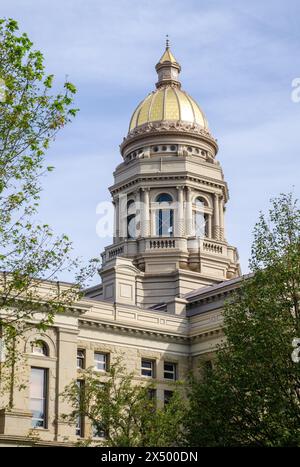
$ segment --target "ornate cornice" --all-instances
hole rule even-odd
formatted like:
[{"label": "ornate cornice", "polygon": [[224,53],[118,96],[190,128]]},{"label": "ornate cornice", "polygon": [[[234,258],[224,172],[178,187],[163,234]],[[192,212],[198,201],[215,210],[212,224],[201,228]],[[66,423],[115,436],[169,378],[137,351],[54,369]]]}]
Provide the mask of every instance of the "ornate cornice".
[{"label": "ornate cornice", "polygon": [[86,328],[94,328],[109,332],[113,331],[122,334],[129,334],[136,336],[154,338],[160,340],[163,338],[164,342],[175,342],[187,344],[195,343],[207,338],[219,336],[222,332],[221,326],[213,329],[201,329],[193,335],[189,335],[189,331],[188,329],[180,335],[175,333],[165,332],[153,329],[137,328],[133,326],[124,325],[120,323],[102,322],[85,319],[79,319],[79,326]]},{"label": "ornate cornice", "polygon": [[222,190],[224,189],[228,198],[227,190],[227,186],[226,182],[218,180],[218,181],[208,177],[202,176],[192,176],[173,174],[168,174],[158,175],[148,174],[141,177],[140,174],[138,176],[136,175],[119,184],[114,185],[109,188],[110,194],[114,195],[122,191],[127,188],[135,187],[139,183],[143,183],[149,181],[159,181],[174,180],[175,183],[179,181],[186,182],[193,182],[208,186]]},{"label": "ornate cornice", "polygon": [[158,330],[141,328],[137,328],[133,326],[128,326],[114,322],[115,323],[107,322],[103,322],[85,319],[79,319],[79,325],[86,328],[90,328],[92,327],[100,329],[104,331],[115,331],[124,334],[130,334],[134,335],[147,336],[153,338],[164,339],[164,341],[169,340],[167,341],[187,342],[188,344],[189,339],[186,333],[181,335],[167,332],[163,332]]},{"label": "ornate cornice", "polygon": [[133,140],[138,137],[156,134],[157,135],[165,133],[186,133],[184,134],[200,137],[208,141],[217,149],[218,149],[217,141],[215,139],[208,130],[195,123],[188,122],[182,121],[170,121],[162,120],[164,121],[152,122],[148,122],[135,128],[129,132],[126,138],[125,137],[120,147],[121,151]]}]

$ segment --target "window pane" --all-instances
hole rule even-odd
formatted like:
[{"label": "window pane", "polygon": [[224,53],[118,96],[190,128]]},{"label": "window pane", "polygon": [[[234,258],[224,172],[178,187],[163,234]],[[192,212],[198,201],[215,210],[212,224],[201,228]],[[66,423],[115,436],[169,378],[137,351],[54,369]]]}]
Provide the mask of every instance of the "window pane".
[{"label": "window pane", "polygon": [[81,349],[78,349],[77,352],[77,368],[83,369],[85,365],[85,351]]},{"label": "window pane", "polygon": [[202,198],[197,198],[195,201],[196,206],[201,209],[203,209],[204,208],[206,204],[204,199]]},{"label": "window pane", "polygon": [[165,390],[164,393],[164,405],[167,405],[170,401],[173,395],[173,391]]},{"label": "window pane", "polygon": [[95,352],[94,356],[95,364],[95,369],[99,370],[106,371],[107,367],[107,354]]},{"label": "window pane", "polygon": [[127,221],[127,234],[128,238],[132,238],[132,239],[136,238],[136,219],[135,215],[130,215],[132,216],[128,216]]},{"label": "window pane", "polygon": [[105,432],[104,428],[101,423],[97,423],[97,426],[95,423],[92,427],[92,429],[93,437],[98,438],[104,438],[105,436]]},{"label": "window pane", "polygon": [[46,344],[45,345],[43,341],[35,341],[31,343],[32,349],[32,353],[36,354],[43,355],[47,356],[48,354],[48,350]]},{"label": "window pane", "polygon": [[203,214],[205,213],[197,212],[195,214],[195,230],[196,236],[200,237],[204,237],[206,234],[206,216]]},{"label": "window pane", "polygon": [[173,210],[167,209],[160,209],[156,211],[156,235],[160,236],[164,236],[168,237],[173,236]]},{"label": "window pane", "polygon": [[46,426],[46,396],[47,398],[46,389],[46,374],[47,370],[40,368],[31,368],[30,387],[30,409],[32,413],[32,427],[40,427],[42,428]]},{"label": "window pane", "polygon": [[172,198],[169,194],[165,193],[163,193],[157,196],[159,197],[156,198],[156,202],[162,203],[165,202],[170,203],[172,202]]},{"label": "window pane", "polygon": [[[76,436],[83,437],[84,435],[84,417],[80,414],[78,414],[76,420]],[[78,400],[79,406],[81,400],[83,388],[84,388],[84,381],[82,380],[77,380],[77,384],[79,391],[78,396]]]},{"label": "window pane", "polygon": [[167,379],[172,380],[176,380],[177,376],[177,366],[175,363],[169,362],[165,362],[164,365],[164,378]]},{"label": "window pane", "polygon": [[30,388],[31,398],[38,398],[42,399],[44,395],[44,369],[35,368],[31,368],[31,375]]},{"label": "window pane", "polygon": [[154,362],[150,360],[146,360],[142,359],[141,364],[141,375],[144,376],[150,377],[154,377]]},{"label": "window pane", "polygon": [[174,371],[174,364],[172,363],[165,363],[164,366],[165,371]]},{"label": "window pane", "polygon": [[146,368],[150,368],[151,370],[152,366],[152,362],[148,361],[143,361],[143,367]]}]

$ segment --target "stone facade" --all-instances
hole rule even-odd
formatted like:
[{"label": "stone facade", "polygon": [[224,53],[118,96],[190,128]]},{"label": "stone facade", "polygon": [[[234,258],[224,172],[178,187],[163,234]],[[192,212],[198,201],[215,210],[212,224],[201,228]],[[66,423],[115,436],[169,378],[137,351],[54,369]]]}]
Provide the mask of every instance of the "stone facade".
[{"label": "stone facade", "polygon": [[[1,400],[1,407],[6,407],[9,396],[13,402],[13,408],[0,410],[0,441],[2,445],[18,444],[61,445],[77,442],[76,427],[63,422],[61,415],[71,410],[60,396],[65,386],[75,379],[80,379],[81,370],[77,364],[77,351],[83,351],[85,368],[95,366],[95,351],[104,354],[110,363],[123,354],[128,371],[133,371],[137,382],[144,382],[146,377],[141,375],[141,360],[146,359],[154,361],[157,403],[163,405],[164,391],[172,389],[171,383],[164,378],[164,361],[176,364],[177,379],[184,379],[188,371],[197,371],[199,359],[211,360],[216,347],[222,337],[222,307],[227,296],[238,287],[241,280],[237,249],[227,243],[225,225],[225,206],[229,198],[228,190],[220,164],[216,159],[218,148],[216,141],[209,132],[204,114],[192,98],[181,90],[178,78],[180,67],[168,47],[156,68],[158,73],[157,89],[138,106],[132,117],[128,134],[120,146],[123,161],[114,172],[114,184],[110,189],[115,209],[115,232],[113,244],[106,248],[102,255],[101,284],[87,290],[84,298],[72,308],[55,318],[53,325],[42,334],[32,331],[25,335],[21,350],[25,360],[16,366],[17,381],[13,391]],[[47,370],[46,420],[44,426],[35,430],[36,440],[29,436],[32,416],[30,409],[30,372],[33,367]],[[42,341],[48,351],[39,354],[33,351],[32,342],[36,340]],[[91,428],[86,422],[84,436],[91,435]],[[99,378],[105,378],[105,371],[99,371]],[[45,290],[53,285],[45,284]],[[18,381],[24,383],[20,389]]]}]

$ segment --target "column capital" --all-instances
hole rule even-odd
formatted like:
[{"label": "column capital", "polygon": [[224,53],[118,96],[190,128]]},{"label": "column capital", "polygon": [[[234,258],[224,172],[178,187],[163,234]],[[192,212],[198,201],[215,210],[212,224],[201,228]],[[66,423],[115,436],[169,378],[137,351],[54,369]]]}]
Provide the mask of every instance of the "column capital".
[{"label": "column capital", "polygon": [[178,190],[181,190],[181,192],[184,188],[184,186],[180,185],[181,186],[176,186],[177,191]]},{"label": "column capital", "polygon": [[150,191],[150,187],[145,187],[140,189],[144,192],[149,192]]}]

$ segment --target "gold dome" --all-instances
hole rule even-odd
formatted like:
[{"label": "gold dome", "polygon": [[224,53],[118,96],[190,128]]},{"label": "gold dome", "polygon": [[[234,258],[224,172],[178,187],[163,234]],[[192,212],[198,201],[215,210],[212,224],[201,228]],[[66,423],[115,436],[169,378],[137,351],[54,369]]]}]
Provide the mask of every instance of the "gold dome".
[{"label": "gold dome", "polygon": [[197,124],[206,129],[209,128],[204,114],[196,102],[185,92],[177,87],[166,85],[167,86],[160,87],[155,91],[151,92],[137,107],[133,114],[130,122],[129,131],[131,131],[141,125],[152,122],[165,121],[182,121]]},{"label": "gold dome", "polygon": [[179,64],[170,50],[168,41],[167,39],[166,49],[164,53],[156,66],[156,70],[159,78],[156,84],[157,89],[149,94],[137,107],[134,112],[130,121],[129,132],[133,131],[135,128],[148,123],[157,122],[170,121],[177,122],[177,121],[190,123],[198,125],[202,128],[208,130],[208,125],[204,114],[196,102],[184,91],[180,89],[181,85],[178,79],[181,68]]}]

